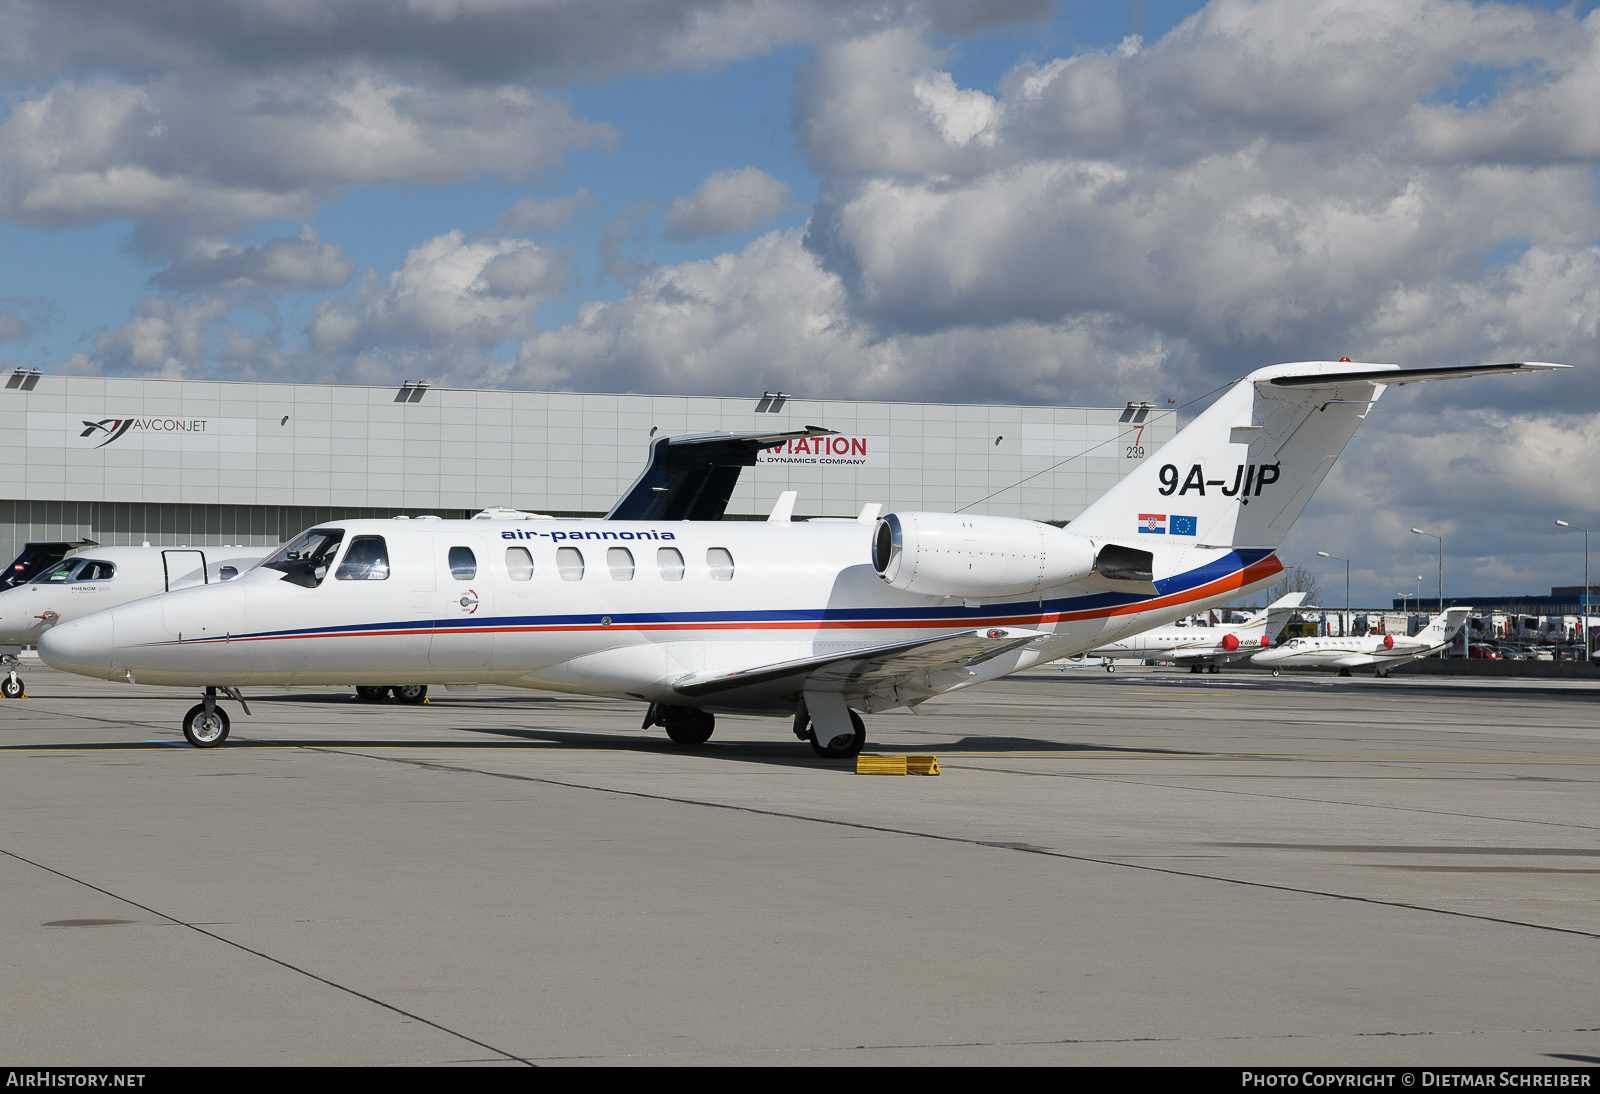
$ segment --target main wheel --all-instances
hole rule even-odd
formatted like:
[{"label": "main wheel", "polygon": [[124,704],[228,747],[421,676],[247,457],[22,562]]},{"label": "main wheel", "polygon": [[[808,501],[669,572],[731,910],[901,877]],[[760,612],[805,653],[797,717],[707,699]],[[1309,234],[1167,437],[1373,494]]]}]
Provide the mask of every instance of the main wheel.
[{"label": "main wheel", "polygon": [[183,722],[183,733],[190,744],[197,748],[212,748],[220,746],[227,738],[230,727],[229,717],[221,707],[215,707],[208,712],[203,702],[188,710]]},{"label": "main wheel", "polygon": [[1108,663],[1104,666],[1106,673],[1115,673],[1115,668],[1114,664]]},{"label": "main wheel", "polygon": [[1271,675],[1274,677],[1278,677],[1281,670],[1275,668],[1271,670]]},{"label": "main wheel", "polygon": [[714,730],[715,716],[709,712],[693,708],[675,708],[667,718],[665,728],[670,739],[676,744],[686,746],[694,746],[702,744],[710,738]]},{"label": "main wheel", "polygon": [[355,689],[358,699],[365,702],[380,702],[386,698],[390,690],[388,686],[357,686]]},{"label": "main wheel", "polygon": [[8,676],[0,685],[0,695],[8,699],[22,698],[24,694],[24,687],[20,678],[15,676]]},{"label": "main wheel", "polygon": [[848,735],[842,734],[836,736],[826,744],[820,743],[817,738],[815,722],[810,725],[809,733],[811,746],[818,756],[825,758],[840,758],[847,759],[857,756],[865,745],[866,735],[863,721],[855,711],[850,710],[850,717],[854,732]]},{"label": "main wheel", "polygon": [[395,699],[402,704],[415,705],[423,703],[426,698],[428,690],[427,685],[397,685],[392,688]]}]

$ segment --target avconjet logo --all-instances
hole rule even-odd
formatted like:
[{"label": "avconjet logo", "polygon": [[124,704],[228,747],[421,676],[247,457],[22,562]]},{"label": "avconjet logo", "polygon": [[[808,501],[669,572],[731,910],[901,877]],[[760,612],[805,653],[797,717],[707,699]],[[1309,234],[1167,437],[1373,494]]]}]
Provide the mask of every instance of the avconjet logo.
[{"label": "avconjet logo", "polygon": [[105,438],[96,448],[105,447],[130,432],[193,433],[206,432],[207,420],[198,419],[146,418],[112,419],[108,418],[97,421],[81,420],[85,428],[79,438],[88,438],[104,432]]}]

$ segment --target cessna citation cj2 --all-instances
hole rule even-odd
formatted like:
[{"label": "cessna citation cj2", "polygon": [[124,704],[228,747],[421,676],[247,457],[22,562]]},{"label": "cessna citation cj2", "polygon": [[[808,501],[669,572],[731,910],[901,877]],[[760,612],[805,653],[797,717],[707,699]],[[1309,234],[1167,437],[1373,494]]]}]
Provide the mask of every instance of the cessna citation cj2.
[{"label": "cessna citation cj2", "polygon": [[1470,614],[1471,607],[1460,606],[1448,608],[1415,636],[1370,635],[1365,637],[1348,637],[1296,638],[1274,649],[1261,651],[1250,658],[1253,665],[1270,668],[1275,676],[1285,667],[1314,667],[1337,668],[1340,676],[1350,676],[1352,668],[1375,667],[1375,676],[1386,677],[1395,664],[1428,656],[1450,646]]},{"label": "cessna citation cj2", "polygon": [[59,625],[40,638],[41,656],[55,668],[133,683],[200,686],[205,697],[184,719],[185,737],[201,748],[223,743],[230,723],[217,698],[255,685],[497,684],[636,699],[676,743],[697,744],[710,737],[717,712],[782,716],[823,757],[855,756],[867,736],[860,714],[916,706],[937,695],[1101,646],[1275,583],[1283,569],[1273,553],[1386,385],[1566,367],[1536,363],[1403,369],[1396,365],[1313,362],[1271,366],[1252,372],[1064,529],[1008,517],[906,511],[872,519],[788,522],[788,495],[766,523],[719,521],[740,470],[784,435],[716,435],[655,441],[650,465],[605,521],[347,520],[317,525],[232,582],[167,593]]},{"label": "cessna citation cj2", "polygon": [[1122,639],[1105,647],[1090,651],[1086,656],[1104,658],[1106,672],[1113,672],[1115,659],[1151,659],[1189,665],[1191,673],[1219,672],[1222,664],[1249,658],[1256,652],[1271,646],[1305,597],[1302,591],[1283,596],[1241,623],[1221,626],[1163,627]]}]

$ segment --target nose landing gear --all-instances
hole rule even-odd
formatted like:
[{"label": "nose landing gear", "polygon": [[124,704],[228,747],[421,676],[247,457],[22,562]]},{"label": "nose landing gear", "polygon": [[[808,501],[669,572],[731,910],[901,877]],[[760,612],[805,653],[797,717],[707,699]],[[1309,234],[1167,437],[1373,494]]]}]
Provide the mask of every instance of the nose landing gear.
[{"label": "nose landing gear", "polygon": [[16,671],[19,663],[15,655],[7,654],[0,658],[0,662],[8,671],[5,680],[0,683],[0,696],[9,699],[26,697],[23,683]]},{"label": "nose landing gear", "polygon": [[197,748],[213,748],[221,746],[228,736],[231,725],[227,712],[216,705],[217,692],[221,690],[227,697],[239,702],[246,714],[250,714],[248,706],[237,689],[229,687],[220,688],[207,686],[205,690],[203,701],[188,711],[183,721],[183,734],[191,745]]}]

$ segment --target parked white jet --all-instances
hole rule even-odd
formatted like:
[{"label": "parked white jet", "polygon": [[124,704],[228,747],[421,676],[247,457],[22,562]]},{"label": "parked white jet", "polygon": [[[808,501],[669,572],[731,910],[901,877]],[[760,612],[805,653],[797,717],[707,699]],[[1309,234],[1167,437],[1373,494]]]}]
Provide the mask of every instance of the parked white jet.
[{"label": "parked white jet", "polygon": [[1450,645],[1470,614],[1471,607],[1451,607],[1433,619],[1428,626],[1414,636],[1373,635],[1347,638],[1329,637],[1292,639],[1279,647],[1254,654],[1251,658],[1252,665],[1271,668],[1275,676],[1284,667],[1317,667],[1338,668],[1340,676],[1350,676],[1352,668],[1375,666],[1375,676],[1387,677],[1394,664],[1427,656]]},{"label": "parked white jet", "polygon": [[1219,672],[1221,664],[1250,657],[1256,652],[1271,646],[1305,597],[1305,592],[1289,593],[1239,624],[1201,627],[1164,626],[1126,638],[1089,652],[1085,657],[1104,657],[1106,672],[1113,672],[1115,659],[1154,659],[1190,665],[1191,673],[1200,673],[1209,665],[1211,672]]},{"label": "parked white jet", "polygon": [[202,748],[222,743],[230,723],[216,696],[254,685],[382,683],[501,684],[638,699],[676,743],[703,743],[721,711],[793,717],[794,732],[825,757],[852,757],[866,740],[860,712],[915,706],[938,694],[1092,649],[1273,584],[1283,569],[1273,552],[1387,384],[1564,367],[1518,364],[1409,369],[1391,365],[1314,362],[1271,366],[1252,372],[1063,530],[1024,519],[903,511],[877,520],[787,522],[781,508],[768,523],[718,522],[740,469],[782,435],[716,436],[655,443],[651,465],[606,521],[335,521],[307,531],[234,582],[170,593],[59,625],[40,638],[41,655],[54,667],[101,678],[204,688],[204,698],[184,719],[185,737]]},{"label": "parked white jet", "polygon": [[225,547],[102,547],[91,544],[80,554],[65,557],[47,566],[29,581],[0,591],[0,658],[10,671],[0,685],[0,695],[13,699],[23,695],[24,685],[18,674],[16,656],[24,646],[36,644],[43,633],[55,625],[135,600],[168,591],[230,580],[258,564],[270,548]]}]

